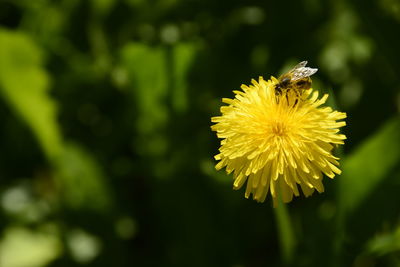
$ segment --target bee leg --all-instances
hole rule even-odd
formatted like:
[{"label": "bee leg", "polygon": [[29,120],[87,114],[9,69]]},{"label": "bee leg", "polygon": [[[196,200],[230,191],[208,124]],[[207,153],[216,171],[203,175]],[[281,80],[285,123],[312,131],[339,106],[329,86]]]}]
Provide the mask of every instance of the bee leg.
[{"label": "bee leg", "polygon": [[299,90],[295,90],[297,89],[293,90],[293,91],[295,95],[294,99],[294,103],[293,103],[292,107],[295,107],[298,103],[301,96]]},{"label": "bee leg", "polygon": [[275,94],[276,96],[282,93],[282,90],[279,84],[278,83],[275,87]]}]

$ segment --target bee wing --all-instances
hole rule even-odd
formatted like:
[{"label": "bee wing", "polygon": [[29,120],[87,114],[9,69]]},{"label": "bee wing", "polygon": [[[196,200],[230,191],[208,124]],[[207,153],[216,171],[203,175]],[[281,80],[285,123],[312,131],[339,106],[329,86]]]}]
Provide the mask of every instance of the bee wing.
[{"label": "bee wing", "polygon": [[[318,71],[318,69],[317,68],[313,68],[307,67],[306,66],[308,62],[307,61],[303,61],[299,63],[294,67],[294,68],[287,73],[288,74],[290,74],[291,80],[292,81],[300,80],[300,79],[311,76],[312,75]],[[283,74],[281,77],[284,76]]]},{"label": "bee wing", "polygon": [[307,65],[308,61],[303,61],[299,63],[291,70],[291,72],[299,68],[304,67]]},{"label": "bee wing", "polygon": [[302,67],[300,67],[295,69],[290,73],[292,73],[292,77],[291,80],[294,81],[299,80],[303,78],[308,77],[312,75],[318,71],[318,69],[316,68]]},{"label": "bee wing", "polygon": [[294,81],[299,80],[303,78],[308,77],[312,75],[317,72],[318,69],[317,68],[313,68],[307,67],[306,66],[308,62],[307,61],[303,61],[299,63],[289,72],[293,75],[292,76],[291,80]]},{"label": "bee wing", "polygon": [[293,68],[289,71],[287,72],[292,74],[294,73],[299,69],[303,68],[307,65],[308,61],[303,61],[299,63]]}]

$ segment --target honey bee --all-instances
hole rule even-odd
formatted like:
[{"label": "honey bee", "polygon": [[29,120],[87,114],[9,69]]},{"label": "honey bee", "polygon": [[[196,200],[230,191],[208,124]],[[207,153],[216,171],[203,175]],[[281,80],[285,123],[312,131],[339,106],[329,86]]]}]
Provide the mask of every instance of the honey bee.
[{"label": "honey bee", "polygon": [[317,72],[317,68],[306,67],[308,61],[303,61],[298,64],[290,71],[282,75],[278,79],[279,83],[275,87],[276,93],[280,93],[283,91],[292,90],[296,90],[296,93],[300,93],[302,90],[306,90],[311,88],[311,81],[310,76]]}]

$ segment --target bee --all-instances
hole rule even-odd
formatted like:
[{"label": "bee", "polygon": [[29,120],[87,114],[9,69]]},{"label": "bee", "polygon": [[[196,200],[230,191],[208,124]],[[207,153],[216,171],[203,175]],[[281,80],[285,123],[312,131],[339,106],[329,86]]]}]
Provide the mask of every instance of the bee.
[{"label": "bee", "polygon": [[282,75],[278,79],[279,83],[275,87],[276,93],[280,93],[283,91],[291,90],[295,90],[299,94],[302,90],[306,90],[311,88],[311,80],[310,76],[316,73],[318,69],[314,68],[306,67],[308,61],[303,61],[298,64],[290,71]]}]

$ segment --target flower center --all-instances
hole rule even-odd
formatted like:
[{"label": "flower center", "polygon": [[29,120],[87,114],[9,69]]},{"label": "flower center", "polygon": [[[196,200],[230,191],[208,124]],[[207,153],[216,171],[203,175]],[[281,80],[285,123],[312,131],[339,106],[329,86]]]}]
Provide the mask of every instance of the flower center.
[{"label": "flower center", "polygon": [[285,136],[287,132],[287,128],[286,124],[283,123],[279,121],[275,121],[277,122],[272,123],[271,127],[272,131],[273,134],[277,136]]}]

